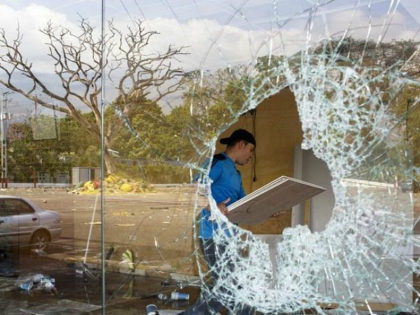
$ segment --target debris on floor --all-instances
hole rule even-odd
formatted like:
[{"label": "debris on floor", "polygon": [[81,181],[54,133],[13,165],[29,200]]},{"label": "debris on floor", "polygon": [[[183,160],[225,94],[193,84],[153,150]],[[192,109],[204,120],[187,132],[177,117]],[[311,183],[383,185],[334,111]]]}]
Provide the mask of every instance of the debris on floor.
[{"label": "debris on floor", "polygon": [[40,274],[35,274],[31,275],[27,275],[19,277],[16,281],[16,285],[19,289],[24,291],[29,292],[33,290],[42,290],[56,294],[57,290],[55,286],[55,279],[51,276]]},{"label": "debris on floor", "polygon": [[121,268],[123,268],[127,269],[131,272],[135,272],[134,255],[132,251],[133,250],[127,249],[122,255]]}]

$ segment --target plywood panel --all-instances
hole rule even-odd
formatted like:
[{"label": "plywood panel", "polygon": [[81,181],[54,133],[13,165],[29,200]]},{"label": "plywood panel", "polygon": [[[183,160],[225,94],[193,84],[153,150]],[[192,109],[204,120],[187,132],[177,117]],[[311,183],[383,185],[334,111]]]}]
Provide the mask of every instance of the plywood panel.
[{"label": "plywood panel", "polygon": [[282,176],[258,190],[255,191],[244,198],[232,204],[228,208],[229,212],[228,219],[235,223],[252,224],[256,224],[264,222],[278,212],[283,212],[292,207],[326,190],[322,187],[284,176]]}]

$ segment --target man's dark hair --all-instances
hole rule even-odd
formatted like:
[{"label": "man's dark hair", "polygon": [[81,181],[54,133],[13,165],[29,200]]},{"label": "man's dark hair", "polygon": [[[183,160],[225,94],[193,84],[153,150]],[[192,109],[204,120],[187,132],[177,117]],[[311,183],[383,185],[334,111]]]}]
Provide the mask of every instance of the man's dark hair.
[{"label": "man's dark hair", "polygon": [[251,133],[244,129],[236,129],[230,136],[230,137],[220,139],[220,143],[224,144],[230,147],[234,145],[240,141],[244,141],[248,143],[252,143],[255,147],[256,146],[256,142],[254,137]]}]

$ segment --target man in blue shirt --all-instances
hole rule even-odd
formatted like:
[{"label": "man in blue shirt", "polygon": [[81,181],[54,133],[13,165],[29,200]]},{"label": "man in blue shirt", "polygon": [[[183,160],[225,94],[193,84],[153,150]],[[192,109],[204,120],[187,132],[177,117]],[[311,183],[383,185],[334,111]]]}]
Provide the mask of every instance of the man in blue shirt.
[{"label": "man in blue shirt", "polygon": [[[212,196],[215,200],[219,209],[223,214],[228,215],[227,206],[235,202],[245,196],[240,172],[236,169],[235,164],[244,165],[248,163],[251,159],[256,146],[256,142],[254,136],[244,129],[238,129],[233,132],[230,137],[221,139],[221,143],[227,145],[225,152],[214,155],[209,175],[211,182],[211,190]],[[212,272],[213,281],[217,281],[219,276],[218,271],[214,268],[216,264],[215,247],[213,240],[213,235],[219,228],[216,222],[211,220],[211,212],[208,207],[201,210],[200,214],[199,229],[199,236],[201,248],[204,254],[204,258]],[[194,305],[181,314],[195,315],[202,314],[210,314],[210,310],[214,312],[221,310],[224,306],[209,297],[204,299],[200,298]],[[240,314],[250,314],[250,308],[244,307]],[[218,251],[223,252],[223,245],[218,245]]]},{"label": "man in blue shirt", "polygon": [[[211,193],[222,213],[227,214],[227,206],[244,197],[245,193],[242,186],[242,180],[240,172],[236,169],[235,164],[242,165],[247,164],[252,157],[256,144],[255,140],[252,134],[242,128],[234,131],[230,137],[221,139],[220,142],[227,145],[226,151],[222,153],[218,154],[213,157],[212,166],[210,170],[209,177],[212,181],[211,186]],[[210,210],[206,208],[201,210],[200,219],[199,238],[205,240],[213,238],[213,232],[218,228],[216,223],[210,220]]]}]

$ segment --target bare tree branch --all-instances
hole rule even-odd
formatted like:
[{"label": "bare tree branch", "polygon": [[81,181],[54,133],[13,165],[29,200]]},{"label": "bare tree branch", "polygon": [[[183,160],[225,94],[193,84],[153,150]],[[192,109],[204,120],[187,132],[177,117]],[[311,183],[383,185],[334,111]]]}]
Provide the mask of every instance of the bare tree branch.
[{"label": "bare tree branch", "polygon": [[[49,22],[40,32],[45,36],[48,55],[52,63],[59,88],[47,85],[33,69],[33,65],[22,54],[22,41],[23,37],[19,29],[15,38],[11,40],[7,38],[4,28],[0,30],[0,85],[18,93],[44,107],[62,112],[72,116],[76,120],[89,132],[100,139],[101,121],[101,104],[100,100],[102,75],[101,60],[104,60],[104,67],[109,70],[108,75],[118,92],[118,96],[114,104],[129,116],[135,106],[146,99],[156,103],[166,96],[178,90],[181,85],[183,72],[181,68],[173,67],[173,62],[179,56],[184,54],[184,47],[176,48],[170,45],[164,53],[145,53],[151,39],[157,32],[145,30],[140,20],[136,21],[125,30],[118,29],[111,21],[108,25],[108,30],[102,39],[88,20],[81,18],[77,32],[63,26],[56,26]],[[105,136],[105,144],[109,147],[111,137],[122,127],[114,120],[108,127]],[[87,111],[92,112],[95,118],[93,122],[83,113]],[[108,171],[112,172],[112,164],[109,160],[107,164]],[[29,84],[29,89],[22,82],[22,75]],[[102,52],[102,43],[106,49]]]}]

